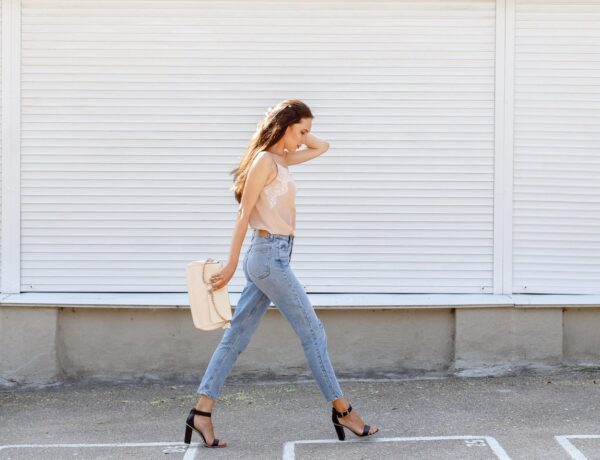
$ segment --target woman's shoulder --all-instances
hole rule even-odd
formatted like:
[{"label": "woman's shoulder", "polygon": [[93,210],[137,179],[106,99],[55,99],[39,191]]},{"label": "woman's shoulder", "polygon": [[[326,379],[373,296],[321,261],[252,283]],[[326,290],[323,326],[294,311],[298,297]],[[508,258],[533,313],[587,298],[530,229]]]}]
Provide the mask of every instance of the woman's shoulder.
[{"label": "woman's shoulder", "polygon": [[269,172],[268,174],[267,181],[269,183],[275,179],[278,173],[277,161],[273,158],[273,154],[265,150],[258,153],[253,161],[252,167],[268,168]]},{"label": "woman's shoulder", "polygon": [[271,158],[272,156],[273,155],[269,152],[265,150],[264,150],[257,152],[256,158],[259,159],[257,158],[267,157]]},{"label": "woman's shoulder", "polygon": [[261,150],[257,156],[257,158],[260,154],[260,156],[269,157],[276,165],[278,164],[286,168],[288,167],[287,160],[287,155],[283,157],[279,155],[277,155],[267,151],[268,150],[263,150],[262,152]]},{"label": "woman's shoulder", "polygon": [[277,163],[277,161],[273,158],[273,154],[265,150],[258,152],[253,161],[255,164],[260,162],[269,163]]}]

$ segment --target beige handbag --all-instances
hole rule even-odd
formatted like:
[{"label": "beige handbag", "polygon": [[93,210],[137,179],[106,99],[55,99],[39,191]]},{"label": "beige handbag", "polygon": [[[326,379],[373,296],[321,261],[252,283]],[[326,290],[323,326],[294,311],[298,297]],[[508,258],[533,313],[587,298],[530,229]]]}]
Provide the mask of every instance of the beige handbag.
[{"label": "beige handbag", "polygon": [[223,267],[223,263],[210,258],[206,260],[193,261],[187,264],[186,272],[188,293],[193,322],[196,328],[204,330],[212,330],[221,327],[225,329],[230,327],[232,316],[232,312],[227,285],[214,292],[212,290],[212,286],[210,282],[212,275],[220,271]]}]

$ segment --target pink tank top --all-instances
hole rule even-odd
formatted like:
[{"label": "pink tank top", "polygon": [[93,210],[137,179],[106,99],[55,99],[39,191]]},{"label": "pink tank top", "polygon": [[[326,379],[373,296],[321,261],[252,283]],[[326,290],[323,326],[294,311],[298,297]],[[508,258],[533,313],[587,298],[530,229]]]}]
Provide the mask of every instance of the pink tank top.
[{"label": "pink tank top", "polygon": [[266,152],[276,164],[278,172],[276,178],[271,182],[264,186],[260,193],[256,204],[250,216],[249,223],[250,227],[254,229],[263,229],[273,234],[289,235],[293,235],[296,224],[296,208],[295,203],[296,187],[287,166],[275,159],[273,154]]}]

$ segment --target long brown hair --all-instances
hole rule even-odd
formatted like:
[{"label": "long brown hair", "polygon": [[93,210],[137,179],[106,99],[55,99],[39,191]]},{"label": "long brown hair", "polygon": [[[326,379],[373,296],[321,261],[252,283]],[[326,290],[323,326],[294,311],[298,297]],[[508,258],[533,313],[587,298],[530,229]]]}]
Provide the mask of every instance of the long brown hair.
[{"label": "long brown hair", "polygon": [[295,124],[300,122],[302,118],[313,118],[313,114],[307,105],[298,99],[288,99],[280,102],[258,123],[257,128],[250,141],[238,167],[230,172],[234,177],[234,185],[230,188],[234,193],[237,203],[241,203],[241,199],[245,185],[249,169],[257,155],[262,151],[270,148],[282,139],[288,126]]}]

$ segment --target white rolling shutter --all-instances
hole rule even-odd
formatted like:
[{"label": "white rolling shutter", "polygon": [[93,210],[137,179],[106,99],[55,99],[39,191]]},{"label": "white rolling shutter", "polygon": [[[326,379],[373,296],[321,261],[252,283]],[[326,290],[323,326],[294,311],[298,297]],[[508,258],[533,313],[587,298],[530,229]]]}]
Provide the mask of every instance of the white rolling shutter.
[{"label": "white rolling shutter", "polygon": [[544,1],[518,0],[516,14],[515,69],[514,230],[513,293],[600,294],[600,1]]},{"label": "white rolling shutter", "polygon": [[[290,168],[298,186],[298,225],[292,265],[309,292],[492,293],[495,4],[486,0],[450,1],[193,1],[25,0],[23,4],[22,291],[185,291],[184,266],[189,260],[208,257],[227,258],[237,207],[231,192],[229,171],[235,167],[263,111],[281,99],[293,97],[305,100],[314,111],[313,132],[331,143],[330,151],[312,162]],[[241,260],[229,289],[240,292],[244,283]]]}]

